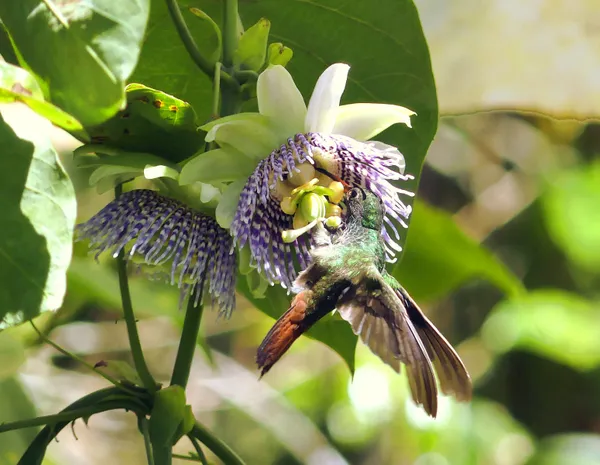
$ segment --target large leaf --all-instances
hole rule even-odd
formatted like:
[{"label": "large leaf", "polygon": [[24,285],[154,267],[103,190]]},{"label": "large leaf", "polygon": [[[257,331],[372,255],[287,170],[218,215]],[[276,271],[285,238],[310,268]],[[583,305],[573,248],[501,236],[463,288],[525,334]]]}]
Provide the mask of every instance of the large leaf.
[{"label": "large leaf", "polygon": [[[66,285],[66,271],[71,258],[73,228],[76,214],[76,205],[73,187],[70,180],[60,164],[57,155],[43,130],[32,131],[22,126],[11,127],[0,116],[0,138],[3,142],[3,152],[0,158],[0,209],[2,213],[2,227],[0,231],[0,281],[2,285],[0,292],[0,321],[9,324],[31,318],[44,311],[55,310],[61,305]],[[32,117],[32,113],[28,110],[21,117]]]},{"label": "large leaf", "polygon": [[467,236],[456,224],[448,213],[434,208],[417,200],[413,214],[413,220],[409,230],[403,260],[393,268],[393,274],[416,299],[422,298],[433,299],[441,296],[468,280],[475,278],[484,278],[511,296],[521,292],[523,288],[520,282],[499,259],[477,242]]},{"label": "large leaf", "polygon": [[[324,343],[337,352],[347,364],[351,372],[354,373],[355,357],[355,350],[357,341],[357,337],[353,334],[351,327],[348,323],[342,320],[341,320],[337,314],[325,317],[309,330],[305,335]],[[285,290],[279,286],[271,286],[266,290],[264,298],[255,298],[249,290],[245,276],[238,276],[238,289],[257,309],[277,320],[289,307],[290,303],[290,296],[287,295]]]},{"label": "large leaf", "polygon": [[[282,2],[278,0],[259,0],[250,2],[240,2],[240,16],[247,27],[266,17],[271,23],[271,40],[291,47],[295,54],[287,66],[307,101],[320,74],[333,62],[346,62],[352,66],[343,102],[381,102],[403,105],[417,112],[418,116],[413,117],[413,130],[398,125],[387,131],[381,140],[397,145],[407,158],[407,171],[418,177],[422,163],[437,126],[437,101],[428,50],[414,4],[409,0],[375,0],[368,2],[350,2],[343,0],[325,0],[317,2]],[[148,33],[134,78],[144,84],[163,90],[191,103],[201,119],[208,120],[211,109],[211,90],[209,80],[195,67],[178,38],[162,0],[153,0]],[[210,25],[189,13],[189,6],[201,8],[220,22],[221,5],[215,1],[179,1],[194,38],[207,57],[214,46],[213,33]],[[331,32],[335,24],[335,35]]]},{"label": "large leaf", "polygon": [[483,110],[508,109],[539,111],[557,117],[582,119],[599,116],[600,93],[596,77],[600,71],[600,46],[594,21],[598,10],[597,0],[547,0],[536,2],[524,2],[520,0],[457,0],[440,5],[439,0],[416,0],[430,47],[439,96],[441,114],[470,113]]},{"label": "large leaf", "polygon": [[486,343],[492,350],[502,353],[516,348],[525,349],[580,370],[588,370],[600,366],[600,321],[598,317],[600,305],[589,302],[574,294],[556,290],[542,290],[532,292],[526,295],[500,303],[493,311],[483,327],[483,336]]},{"label": "large leaf", "polygon": [[554,176],[547,187],[547,192],[542,196],[548,230],[554,242],[562,248],[569,258],[581,266],[591,271],[600,271],[600,210],[598,206],[600,202],[600,163],[596,162],[588,166],[582,166],[570,171]]},{"label": "large leaf", "polygon": [[18,55],[22,65],[33,72],[39,79],[44,92],[50,101],[74,116],[85,126],[98,124],[112,116],[125,103],[124,86],[137,61],[148,16],[149,0],[79,0],[66,2],[53,0],[21,0],[0,2],[0,16],[18,50]]}]

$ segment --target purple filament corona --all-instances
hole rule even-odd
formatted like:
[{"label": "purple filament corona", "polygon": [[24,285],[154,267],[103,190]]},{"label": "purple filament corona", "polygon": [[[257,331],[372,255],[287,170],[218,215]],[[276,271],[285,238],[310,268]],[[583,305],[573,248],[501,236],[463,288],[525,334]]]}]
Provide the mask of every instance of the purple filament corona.
[{"label": "purple filament corona", "polygon": [[401,173],[402,155],[394,149],[383,149],[371,142],[359,142],[345,136],[309,133],[297,134],[259,163],[242,191],[231,229],[231,233],[238,247],[249,246],[253,263],[271,283],[278,282],[290,289],[297,274],[296,267],[305,268],[310,259],[309,250],[313,242],[309,233],[290,243],[283,242],[280,232],[292,228],[293,217],[282,212],[278,200],[272,197],[271,192],[278,180],[282,181],[295,172],[298,164],[306,162],[319,167],[318,159],[324,156],[329,160],[326,168],[351,186],[360,186],[369,189],[383,200],[386,210],[385,226],[382,232],[385,239],[388,260],[393,261],[395,252],[402,250],[399,243],[401,239],[396,224],[407,227],[406,221],[412,210],[400,200],[400,195],[412,196],[412,193],[394,186],[390,181],[405,181],[413,177]]},{"label": "purple filament corona", "polygon": [[170,271],[167,275],[171,284],[177,284],[184,296],[189,294],[198,303],[204,292],[208,293],[214,305],[219,307],[221,314],[229,316],[235,305],[236,259],[232,249],[233,241],[228,231],[220,227],[214,218],[194,211],[180,202],[163,196],[152,190],[133,190],[122,195],[107,205],[89,220],[76,228],[77,240],[90,240],[90,249],[96,253],[96,257],[107,250],[115,257],[130,244],[125,253],[126,258],[141,257],[146,265],[159,266],[170,262]]}]

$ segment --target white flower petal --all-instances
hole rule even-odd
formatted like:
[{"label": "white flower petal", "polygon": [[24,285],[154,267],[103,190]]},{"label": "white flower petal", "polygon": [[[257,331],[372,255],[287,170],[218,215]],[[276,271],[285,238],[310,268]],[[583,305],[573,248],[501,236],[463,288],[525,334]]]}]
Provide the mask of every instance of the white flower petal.
[{"label": "white flower petal", "polygon": [[357,103],[358,104],[343,105],[337,108],[335,124],[333,128],[333,133],[347,136],[359,140],[368,140],[380,133],[392,125],[398,123],[402,123],[411,128],[410,116],[416,113],[401,106],[385,104]]},{"label": "white flower petal", "polygon": [[226,229],[229,229],[234,219],[241,193],[246,183],[246,179],[239,180],[232,183],[227,187],[223,193],[215,212],[216,219],[220,226]]},{"label": "white flower petal", "polygon": [[281,139],[274,131],[275,128],[270,124],[268,118],[258,114],[254,114],[243,118],[223,118],[202,127],[200,128],[208,131],[205,140],[208,142],[216,142],[220,145],[226,145],[232,147],[252,159],[257,160],[265,158],[273,149],[279,147],[286,138]]},{"label": "white flower petal", "polygon": [[215,183],[226,181],[234,181],[240,179],[247,179],[257,165],[254,161],[235,150],[221,148],[202,153],[197,155],[186,163],[182,168],[179,180],[180,185],[186,185],[194,182]]},{"label": "white flower petal", "polygon": [[337,63],[327,68],[320,76],[315,87],[308,106],[308,110],[304,126],[306,132],[314,132],[329,133],[333,130],[338,107],[342,95],[345,88],[348,72],[350,68],[347,64]]},{"label": "white flower petal", "polygon": [[272,122],[281,128],[282,132],[287,136],[298,133],[303,131],[305,118],[307,113],[307,109],[302,95],[296,86],[290,73],[282,66],[278,65],[269,68],[259,75],[257,83],[257,92],[258,106],[260,114],[271,118]]}]

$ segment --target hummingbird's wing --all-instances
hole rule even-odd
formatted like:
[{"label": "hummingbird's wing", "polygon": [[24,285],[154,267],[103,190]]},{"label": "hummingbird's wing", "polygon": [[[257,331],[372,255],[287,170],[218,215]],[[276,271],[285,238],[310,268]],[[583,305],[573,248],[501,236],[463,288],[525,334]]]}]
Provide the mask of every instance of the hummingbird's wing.
[{"label": "hummingbird's wing", "polygon": [[472,396],[472,385],[470,377],[461,359],[451,345],[441,333],[425,315],[405,289],[400,286],[395,291],[403,302],[409,317],[417,331],[432,361],[439,379],[442,392],[447,395],[453,395],[458,401],[469,401]]},{"label": "hummingbird's wing", "polygon": [[431,362],[425,347],[402,302],[391,287],[383,279],[376,267],[372,266],[357,279],[338,300],[336,307],[342,318],[350,323],[353,330],[371,350],[396,371],[400,372],[400,362],[406,364],[411,393],[415,403],[422,405],[428,414],[435,417],[437,412],[437,387]]}]

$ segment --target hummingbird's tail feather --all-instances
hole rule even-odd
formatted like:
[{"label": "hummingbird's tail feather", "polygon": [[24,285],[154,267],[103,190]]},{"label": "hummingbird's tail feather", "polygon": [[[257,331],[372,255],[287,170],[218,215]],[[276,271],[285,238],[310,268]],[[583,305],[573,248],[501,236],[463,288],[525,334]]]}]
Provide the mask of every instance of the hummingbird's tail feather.
[{"label": "hummingbird's tail feather", "polygon": [[399,288],[397,292],[404,303],[409,317],[425,347],[434,366],[439,379],[442,392],[447,395],[453,395],[458,401],[469,401],[472,396],[472,385],[470,377],[462,361],[452,346],[424,314],[413,299],[403,288]]},{"label": "hummingbird's tail feather", "polygon": [[257,351],[256,361],[259,369],[261,370],[261,377],[265,375],[270,369],[283,355],[291,346],[296,339],[309,328],[305,321],[308,295],[311,291],[303,291],[296,295],[291,304],[290,308],[279,318],[271,329],[267,334]]},{"label": "hummingbird's tail feather", "polygon": [[341,297],[337,304],[337,308],[342,318],[350,323],[353,330],[372,351],[396,371],[400,372],[400,362],[406,363],[411,394],[416,404],[421,405],[428,414],[435,417],[437,413],[437,387],[432,364],[425,348],[419,337],[418,333],[405,312],[394,308],[398,302],[396,295],[391,288],[380,280],[367,278]]}]

